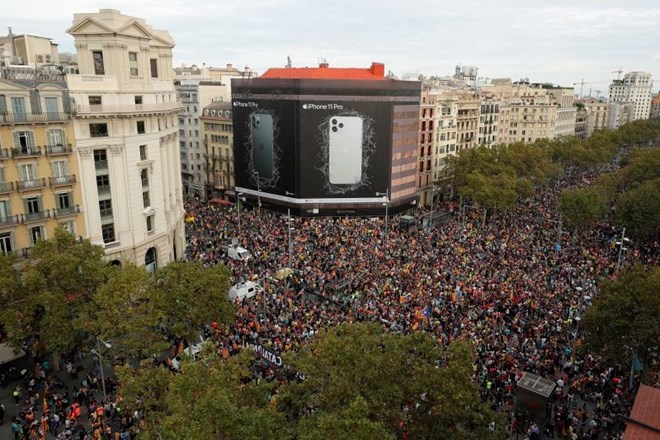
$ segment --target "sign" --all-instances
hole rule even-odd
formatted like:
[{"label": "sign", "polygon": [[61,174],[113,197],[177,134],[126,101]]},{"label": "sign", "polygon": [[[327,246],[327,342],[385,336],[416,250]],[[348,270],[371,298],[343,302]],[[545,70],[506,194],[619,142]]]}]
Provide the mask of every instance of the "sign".
[{"label": "sign", "polygon": [[271,363],[280,367],[283,365],[282,358],[274,352],[263,346],[259,344],[247,343],[244,345],[249,349],[255,352],[261,357],[267,361]]}]

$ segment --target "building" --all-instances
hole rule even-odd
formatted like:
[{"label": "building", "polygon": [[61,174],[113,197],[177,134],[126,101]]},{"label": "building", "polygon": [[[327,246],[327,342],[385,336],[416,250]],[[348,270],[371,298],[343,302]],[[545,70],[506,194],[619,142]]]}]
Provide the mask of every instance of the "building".
[{"label": "building", "polygon": [[650,118],[660,118],[660,92],[658,92],[658,94],[652,99],[651,103]]},{"label": "building", "polygon": [[635,104],[631,102],[608,102],[607,109],[607,128],[612,129],[616,129],[627,123],[634,121],[635,108]]},{"label": "building", "polygon": [[588,98],[580,100],[586,111],[587,117],[587,123],[586,136],[588,137],[592,135],[594,131],[607,128],[609,113],[607,101],[603,98],[596,99],[594,98]]},{"label": "building", "polygon": [[576,127],[577,108],[574,105],[574,88],[565,88],[550,86],[544,86],[547,90],[547,92],[552,98],[557,106],[557,117],[555,125],[554,134],[554,139],[575,135]]},{"label": "building", "polygon": [[631,412],[629,417],[624,418],[626,424],[626,428],[624,434],[624,439],[652,440],[660,438],[660,390],[640,383]]},{"label": "building", "polygon": [[649,118],[650,112],[652,89],[652,77],[650,73],[634,71],[625,74],[623,79],[614,80],[609,87],[609,101],[613,103],[632,103],[634,108],[631,120],[645,119]]},{"label": "building", "polygon": [[433,150],[435,142],[435,127],[434,114],[436,107],[435,96],[427,91],[423,91],[421,96],[420,113],[420,122],[418,167],[417,182],[418,206],[422,207],[427,206],[432,203],[433,191]]},{"label": "building", "polygon": [[481,146],[490,148],[498,144],[499,124],[499,118],[501,102],[499,98],[490,93],[483,93],[480,98],[480,107],[477,144]]},{"label": "building", "polygon": [[70,103],[63,76],[49,76],[50,80],[45,81],[42,74],[34,71],[31,77],[24,74],[21,79],[13,80],[0,79],[0,252],[5,254],[12,253],[26,258],[37,241],[52,237],[56,228],[61,227],[77,235],[86,235],[86,230],[80,207],[83,201],[80,184],[77,157],[73,152],[74,136]]},{"label": "building", "polygon": [[33,68],[40,67],[45,64],[59,64],[58,45],[49,38],[25,34],[16,35],[12,33],[12,29],[10,28],[7,36],[0,37],[0,53],[5,57],[10,57],[10,64],[29,66]]},{"label": "building", "polygon": [[471,149],[477,146],[477,137],[479,120],[480,98],[475,90],[466,89],[461,92],[457,104],[457,116],[456,120],[457,128],[457,150]]},{"label": "building", "polygon": [[78,155],[85,211],[85,229],[92,243],[104,246],[108,259],[134,262],[150,271],[182,257],[184,249],[183,207],[178,134],[178,114],[183,107],[177,100],[173,81],[172,58],[173,40],[168,32],[154,29],[142,19],[124,15],[113,9],[102,9],[98,12],[74,14],[73,25],[66,31],[74,37],[80,74],[66,76],[70,94],[76,104],[73,126],[77,143],[73,150]]},{"label": "building", "polygon": [[[214,182],[206,179],[204,151],[202,147],[202,141],[200,123],[200,116],[203,108],[213,102],[230,102],[231,98],[230,78],[229,71],[222,78],[218,76],[213,79],[206,79],[193,75],[183,75],[174,81],[178,96],[184,107],[179,114],[179,136],[183,189],[185,197],[195,197],[202,200],[206,200],[206,187]],[[241,73],[236,70],[236,77]]]},{"label": "building", "polygon": [[365,215],[404,211],[416,205],[421,82],[386,78],[383,64],[373,63],[370,68],[332,68],[323,62],[318,68],[272,68],[256,79],[232,79],[232,94],[236,191],[242,192],[252,203],[279,210],[289,209],[299,215]]},{"label": "building", "polygon": [[207,200],[214,198],[224,198],[229,193],[233,194],[233,190],[235,186],[233,146],[233,130],[232,107],[230,102],[213,102],[204,108],[200,117],[204,153],[205,195]]},{"label": "building", "polygon": [[579,106],[577,109],[574,135],[581,139],[586,139],[588,136],[588,120],[589,118],[588,111],[584,106]]}]

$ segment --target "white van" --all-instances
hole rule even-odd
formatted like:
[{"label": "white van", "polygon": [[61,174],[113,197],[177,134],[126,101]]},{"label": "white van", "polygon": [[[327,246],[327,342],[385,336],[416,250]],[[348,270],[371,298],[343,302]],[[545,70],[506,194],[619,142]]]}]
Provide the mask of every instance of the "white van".
[{"label": "white van", "polygon": [[238,298],[240,301],[244,298],[251,298],[263,291],[260,285],[254,282],[250,281],[245,282],[239,283],[231,287],[228,292],[228,297],[230,301],[234,302]]},{"label": "white van", "polygon": [[228,257],[235,260],[248,261],[252,256],[249,251],[244,248],[237,245],[228,245],[227,251]]},{"label": "white van", "polygon": [[[198,342],[187,347],[183,351],[186,355],[190,356],[194,359],[197,359],[197,355],[201,352],[203,346],[206,342],[201,335]],[[179,361],[180,355],[178,355],[170,361],[173,369],[176,371],[179,371],[180,365]]]}]

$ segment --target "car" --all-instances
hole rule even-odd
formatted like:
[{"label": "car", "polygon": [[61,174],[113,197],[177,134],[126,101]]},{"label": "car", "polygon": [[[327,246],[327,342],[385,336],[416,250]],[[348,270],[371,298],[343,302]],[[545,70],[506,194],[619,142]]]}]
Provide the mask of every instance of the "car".
[{"label": "car", "polygon": [[230,301],[242,300],[245,298],[251,298],[263,291],[261,286],[255,282],[251,281],[246,281],[237,284],[231,287],[228,292],[227,296]]},{"label": "car", "polygon": [[[184,353],[194,359],[196,359],[199,353],[201,352],[204,345],[207,341],[200,335],[199,342],[194,344],[190,345],[183,350],[182,354]],[[181,353],[170,360],[172,368],[176,371],[179,371],[180,365],[180,361]]]},{"label": "car", "polygon": [[228,246],[227,250],[227,254],[229,258],[246,262],[252,258],[251,253],[244,248],[237,245],[233,244]]}]

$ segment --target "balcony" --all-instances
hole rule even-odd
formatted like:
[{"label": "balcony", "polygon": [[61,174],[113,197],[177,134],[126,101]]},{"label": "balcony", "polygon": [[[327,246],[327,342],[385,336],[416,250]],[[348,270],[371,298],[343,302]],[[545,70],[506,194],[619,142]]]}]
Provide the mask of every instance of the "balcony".
[{"label": "balcony", "polygon": [[38,212],[32,213],[28,213],[22,214],[22,222],[25,223],[43,220],[49,218],[50,218],[50,214],[48,210],[44,210]]},{"label": "balcony", "polygon": [[72,153],[72,145],[70,144],[64,145],[66,144],[58,144],[54,145],[50,145],[46,147],[46,153],[48,156],[63,155],[67,155]]},{"label": "balcony", "polygon": [[11,158],[10,157],[9,150],[5,148],[0,148],[0,160],[7,159]]},{"label": "balcony", "polygon": [[184,107],[180,102],[164,102],[162,103],[136,104],[121,104],[111,105],[107,104],[95,105],[76,105],[75,110],[77,115],[81,116],[90,115],[96,116],[101,115],[128,114],[132,114],[151,113],[179,111]]},{"label": "balcony", "polygon": [[111,194],[111,190],[110,185],[97,185],[97,189],[99,196],[108,195],[110,195]]},{"label": "balcony", "polygon": [[69,121],[71,118],[71,113],[49,112],[43,113],[4,113],[0,114],[0,124],[14,124],[37,123],[62,122]]},{"label": "balcony", "polygon": [[23,147],[19,148],[12,148],[12,157],[31,157],[40,156],[42,153],[41,148],[37,147]]},{"label": "balcony", "polygon": [[21,222],[21,219],[19,215],[10,215],[8,216],[0,216],[0,227],[4,227],[4,228],[13,226]]},{"label": "balcony", "polygon": [[66,176],[49,177],[50,185],[52,187],[62,186],[69,185],[76,183],[76,179],[75,175],[68,175]]},{"label": "balcony", "polygon": [[70,207],[62,208],[57,208],[53,210],[52,211],[55,218],[60,218],[62,217],[74,215],[80,213],[79,205],[75,205]]},{"label": "balcony", "polygon": [[9,193],[14,191],[14,183],[12,182],[0,182],[0,194],[4,194]]},{"label": "balcony", "polygon": [[23,191],[39,189],[44,188],[46,185],[45,177],[32,180],[25,180],[17,182],[17,187],[19,191]]},{"label": "balcony", "polygon": [[100,209],[100,215],[102,219],[105,218],[112,218],[113,214],[113,212],[112,208],[107,208],[105,209]]}]

